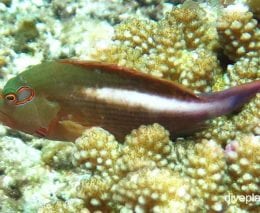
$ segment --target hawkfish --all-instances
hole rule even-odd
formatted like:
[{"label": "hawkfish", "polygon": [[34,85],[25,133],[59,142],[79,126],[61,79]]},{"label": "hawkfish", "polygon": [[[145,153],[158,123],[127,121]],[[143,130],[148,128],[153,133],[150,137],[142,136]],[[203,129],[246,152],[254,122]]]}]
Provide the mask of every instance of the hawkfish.
[{"label": "hawkfish", "polygon": [[132,130],[137,128],[141,125],[146,125],[156,123],[160,124],[169,130],[173,137],[189,135],[199,130],[207,120],[234,112],[240,108],[260,91],[260,80],[231,88],[226,90],[205,95],[194,94],[191,90],[179,84],[136,71],[136,70],[112,64],[92,61],[64,60],[59,60],[42,63],[29,68],[8,81],[1,92],[0,107],[0,121],[11,128],[27,133],[54,140],[73,141],[87,129],[96,126],[104,128],[113,134],[120,141]]}]

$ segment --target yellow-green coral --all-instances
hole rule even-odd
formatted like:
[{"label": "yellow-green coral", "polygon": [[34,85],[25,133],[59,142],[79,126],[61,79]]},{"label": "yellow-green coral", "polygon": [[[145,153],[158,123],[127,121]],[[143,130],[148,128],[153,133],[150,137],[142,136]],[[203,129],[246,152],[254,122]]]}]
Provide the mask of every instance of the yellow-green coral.
[{"label": "yellow-green coral", "polygon": [[154,169],[145,168],[138,171],[139,172],[129,173],[111,188],[112,193],[112,197],[114,201],[117,205],[116,209],[120,210],[121,209],[127,210],[131,212],[145,212],[149,211],[154,212],[167,212],[171,211],[182,212],[188,211],[189,212],[195,212],[199,207],[202,203],[197,197],[193,190],[189,180],[186,178],[181,176],[177,173],[172,172],[171,170],[154,168]]},{"label": "yellow-green coral", "polygon": [[78,187],[78,192],[76,196],[84,201],[84,207],[92,212],[95,211],[107,212],[111,212],[112,211],[111,200],[111,194],[110,192],[112,184],[112,181],[110,180],[105,179],[98,176],[98,177],[93,176],[91,179],[86,180],[82,180],[79,186]]},{"label": "yellow-green coral", "polygon": [[125,144],[123,148],[123,155],[118,161],[117,169],[123,171],[134,171],[147,166],[151,167],[155,167],[155,166],[159,168],[164,167],[172,167],[172,160],[171,151],[172,147],[170,144],[169,133],[164,128],[157,124],[155,124],[151,126],[141,126],[138,130],[133,130],[131,134],[126,137]]},{"label": "yellow-green coral", "polygon": [[230,79],[230,84],[233,86],[249,82],[253,80],[260,79],[260,74],[259,70],[260,62],[259,57],[254,57],[250,58],[246,57],[242,57],[241,59],[237,61],[234,65],[229,65],[227,68],[227,73]]},{"label": "yellow-green coral", "polygon": [[[124,144],[119,144],[111,134],[99,128],[93,128],[85,132],[83,136],[78,139],[75,145],[77,150],[74,154],[76,161],[84,149],[84,156],[90,154],[94,149],[99,150],[101,144],[111,147],[111,145],[116,145],[116,150],[104,148],[108,153],[103,158],[103,162],[111,161],[112,163],[103,168],[103,172],[99,171],[89,178],[83,178],[75,191],[74,199],[81,199],[82,203],[81,208],[89,211],[116,212],[121,210],[136,211],[168,212],[175,210],[179,212],[187,212],[209,211],[214,212],[223,211],[230,207],[225,200],[225,196],[229,194],[236,195],[240,194],[247,195],[258,192],[259,188],[259,168],[260,164],[258,151],[260,150],[259,137],[249,136],[238,138],[227,146],[226,151],[213,140],[198,140],[196,144],[192,141],[179,139],[177,143],[172,143],[169,138],[169,133],[164,128],[157,124],[147,126],[142,126],[127,136]],[[57,209],[57,211],[68,204],[65,202],[56,204],[50,204],[42,208],[43,213],[47,209]],[[247,209],[252,208],[258,208],[255,202],[249,206],[239,203],[235,207]],[[77,162],[84,164],[94,162],[92,158]],[[86,146],[90,140],[92,142],[90,146]],[[122,150],[128,150],[126,152],[122,155]],[[85,168],[87,172],[93,168]]]},{"label": "yellow-green coral", "polygon": [[258,94],[252,101],[243,108],[243,112],[242,110],[238,115],[233,116],[232,120],[234,124],[236,129],[239,132],[246,134],[248,134],[251,132],[255,134],[255,135],[259,135],[260,115],[260,95]]},{"label": "yellow-green coral", "polygon": [[202,7],[194,2],[190,1],[186,1],[186,4],[182,5],[182,7],[174,9],[166,15],[166,20],[170,26],[168,27],[172,27],[175,25],[181,29],[184,41],[185,41],[186,47],[188,49],[204,48],[210,50],[215,50],[218,46],[216,29],[214,28],[212,20],[209,19],[206,14],[206,11],[202,9]]},{"label": "yellow-green coral", "polygon": [[161,20],[157,22],[148,20],[130,19],[117,26],[115,30],[114,42],[110,48],[99,50],[93,54],[93,58],[103,61],[112,62],[121,65],[131,67],[143,72],[149,73],[156,76],[178,81],[183,84],[188,86],[196,91],[210,91],[214,80],[214,76],[222,72],[219,66],[215,52],[219,46],[217,38],[217,32],[212,20],[205,15],[206,13],[199,5],[189,1],[183,7],[174,9]]},{"label": "yellow-green coral", "polygon": [[214,141],[202,140],[201,143],[196,144],[194,150],[188,150],[187,154],[188,158],[188,164],[185,166],[187,167],[185,173],[193,179],[196,186],[201,197],[205,199],[205,203],[206,209],[213,210],[218,210],[219,208],[223,209],[225,205],[223,201],[223,195],[226,191],[227,187],[226,165],[222,148]]},{"label": "yellow-green coral", "polygon": [[[236,195],[258,195],[260,188],[260,138],[251,135],[249,136],[244,136],[239,139],[233,141],[227,145],[226,150],[226,155],[228,167],[228,172],[231,179],[230,192]],[[255,209],[255,210],[259,209],[259,203],[257,207],[257,202],[250,202],[247,204],[237,199],[238,206],[243,207],[252,207],[251,210]]]},{"label": "yellow-green coral", "polygon": [[260,31],[257,25],[257,20],[253,19],[253,14],[245,8],[241,8],[237,7],[231,5],[231,6],[225,8],[222,15],[219,19],[218,26],[218,30],[220,37],[221,44],[223,48],[225,53],[229,58],[233,60],[237,60],[244,56],[248,57],[257,56],[259,57],[260,47]]},{"label": "yellow-green coral", "polygon": [[107,173],[111,173],[111,167],[121,154],[121,150],[120,147],[113,136],[107,132],[100,128],[94,128],[89,131],[85,132],[82,137],[75,142],[78,151],[74,155],[74,159],[73,163],[76,165],[82,165],[86,168],[90,170],[95,174],[100,174],[103,176],[107,176]]}]

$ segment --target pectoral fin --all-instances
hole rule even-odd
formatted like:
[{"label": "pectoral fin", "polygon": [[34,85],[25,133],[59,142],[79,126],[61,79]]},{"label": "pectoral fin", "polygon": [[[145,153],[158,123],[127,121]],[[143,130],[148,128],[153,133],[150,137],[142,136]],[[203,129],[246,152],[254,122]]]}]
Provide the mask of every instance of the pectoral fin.
[{"label": "pectoral fin", "polygon": [[83,131],[87,129],[88,127],[82,125],[77,122],[69,120],[61,120],[63,121],[59,121],[60,126],[60,130],[64,138],[65,138],[72,141],[76,139],[78,137],[82,135]]}]

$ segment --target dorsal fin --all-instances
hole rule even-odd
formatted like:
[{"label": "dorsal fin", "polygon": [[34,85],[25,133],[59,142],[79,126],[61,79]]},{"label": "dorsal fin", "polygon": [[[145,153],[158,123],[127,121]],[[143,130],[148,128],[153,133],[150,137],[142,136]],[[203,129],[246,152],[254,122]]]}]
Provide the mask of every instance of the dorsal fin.
[{"label": "dorsal fin", "polygon": [[189,89],[177,83],[167,80],[159,78],[134,70],[134,69],[121,66],[114,64],[102,62],[92,61],[83,61],[66,59],[64,60],[59,60],[58,63],[69,64],[89,69],[100,69],[106,72],[112,73],[123,78],[127,79],[137,87],[137,89],[147,89],[147,92],[151,92],[166,96],[171,98],[174,97],[180,99],[190,99],[195,101],[199,101],[200,97],[195,94]]}]

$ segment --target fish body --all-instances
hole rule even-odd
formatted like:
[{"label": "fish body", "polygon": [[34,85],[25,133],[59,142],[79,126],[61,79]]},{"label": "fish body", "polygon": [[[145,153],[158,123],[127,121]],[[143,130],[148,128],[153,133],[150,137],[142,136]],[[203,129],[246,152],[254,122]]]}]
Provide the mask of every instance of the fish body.
[{"label": "fish body", "polygon": [[113,133],[121,141],[127,133],[143,124],[159,123],[168,129],[174,137],[188,135],[199,129],[206,120],[222,115],[230,113],[238,109],[260,90],[260,80],[239,86],[220,92],[200,96],[180,85],[167,80],[156,78],[127,68],[105,63],[89,61],[63,60],[43,63],[32,67],[9,80],[2,91],[2,99],[0,103],[0,119],[7,126],[30,134],[43,136],[50,139],[70,141],[80,136],[85,129],[95,126],[99,126]]}]

